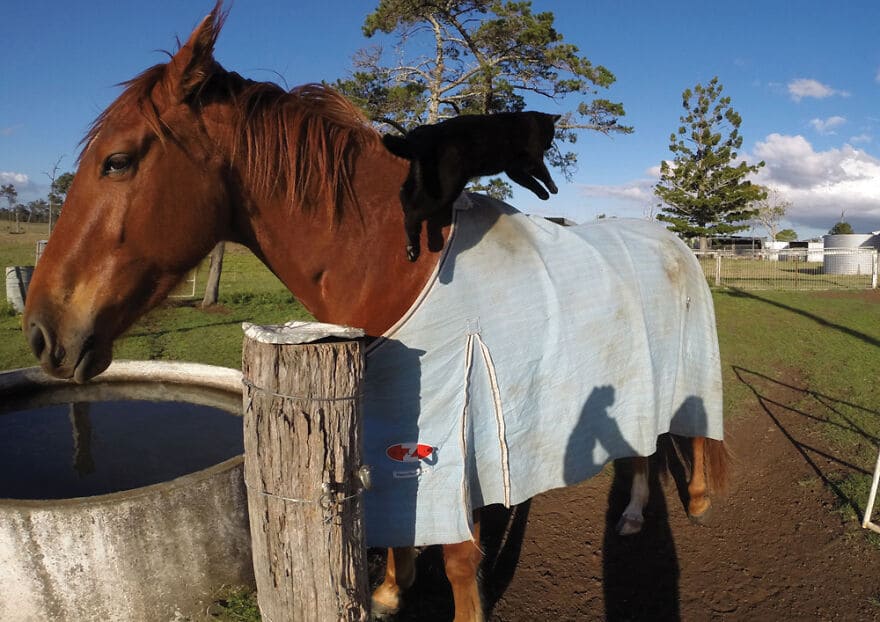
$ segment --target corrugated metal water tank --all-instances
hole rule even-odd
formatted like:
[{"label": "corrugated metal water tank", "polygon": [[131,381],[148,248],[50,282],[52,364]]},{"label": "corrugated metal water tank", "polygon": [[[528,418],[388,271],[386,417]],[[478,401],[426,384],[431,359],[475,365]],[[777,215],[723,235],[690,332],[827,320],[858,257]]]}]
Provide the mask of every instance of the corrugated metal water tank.
[{"label": "corrugated metal water tank", "polygon": [[851,275],[872,275],[874,256],[872,251],[876,250],[880,241],[880,236],[872,234],[841,234],[823,236],[825,250],[823,264],[823,270],[825,274]]}]

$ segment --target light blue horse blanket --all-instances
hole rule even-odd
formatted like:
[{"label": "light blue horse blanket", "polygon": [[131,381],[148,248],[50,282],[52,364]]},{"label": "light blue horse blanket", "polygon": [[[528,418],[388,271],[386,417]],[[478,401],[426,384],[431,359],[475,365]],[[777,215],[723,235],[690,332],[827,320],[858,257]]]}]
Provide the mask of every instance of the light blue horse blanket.
[{"label": "light blue horse blanket", "polygon": [[703,272],[690,249],[664,228],[648,221],[611,219],[583,226],[563,227],[542,218],[524,215],[504,203],[479,195],[463,195],[455,204],[452,233],[436,272],[408,313],[367,351],[364,414],[365,455],[372,470],[372,486],[365,496],[366,534],[369,546],[397,546],[454,543],[472,539],[472,510],[490,504],[515,505],[547,490],[580,482],[594,475],[611,459],[654,454],[661,433],[722,439],[722,383],[713,305]]}]

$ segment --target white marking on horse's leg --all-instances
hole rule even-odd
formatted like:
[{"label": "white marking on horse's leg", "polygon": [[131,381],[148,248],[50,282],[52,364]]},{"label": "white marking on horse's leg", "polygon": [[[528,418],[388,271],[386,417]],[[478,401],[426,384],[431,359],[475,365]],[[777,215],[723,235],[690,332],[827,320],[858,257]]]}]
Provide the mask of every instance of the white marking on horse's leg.
[{"label": "white marking on horse's leg", "polygon": [[387,550],[386,573],[384,582],[378,586],[372,595],[371,614],[372,620],[383,620],[392,619],[399,611],[402,604],[404,591],[413,585],[415,578],[415,559],[417,554],[414,547],[402,547]]},{"label": "white marking on horse's leg", "polygon": [[631,459],[633,463],[633,479],[631,487],[630,500],[617,525],[617,533],[623,536],[636,534],[640,532],[644,523],[643,511],[648,502],[649,497],[648,474],[648,457],[637,457]]}]

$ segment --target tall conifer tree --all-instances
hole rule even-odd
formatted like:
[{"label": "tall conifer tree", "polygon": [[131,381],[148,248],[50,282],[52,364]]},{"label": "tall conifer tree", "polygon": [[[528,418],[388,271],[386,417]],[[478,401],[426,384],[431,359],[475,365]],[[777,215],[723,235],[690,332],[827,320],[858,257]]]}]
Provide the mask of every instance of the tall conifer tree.
[{"label": "tall conifer tree", "polygon": [[744,161],[735,162],[743,140],[739,133],[742,118],[730,105],[730,97],[721,95],[724,88],[715,76],[706,87],[700,84],[683,92],[682,97],[685,114],[681,116],[678,131],[670,135],[670,149],[674,160],[661,162],[660,182],[655,186],[655,193],[662,201],[658,206],[662,210],[656,218],[669,224],[669,229],[686,238],[700,237],[701,247],[705,247],[707,237],[730,234],[749,228],[749,222],[757,212],[752,203],[766,198],[766,189],[752,183],[746,178],[764,166],[763,161],[753,166]]}]

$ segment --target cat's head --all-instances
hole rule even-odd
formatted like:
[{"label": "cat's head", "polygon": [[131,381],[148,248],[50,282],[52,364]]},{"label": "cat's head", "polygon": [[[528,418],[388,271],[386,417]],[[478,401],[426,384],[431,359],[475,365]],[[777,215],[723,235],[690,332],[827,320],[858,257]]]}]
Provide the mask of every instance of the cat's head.
[{"label": "cat's head", "polygon": [[562,117],[558,114],[551,114],[540,112],[535,113],[537,120],[539,141],[544,151],[550,149],[555,136],[555,123]]}]

